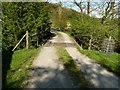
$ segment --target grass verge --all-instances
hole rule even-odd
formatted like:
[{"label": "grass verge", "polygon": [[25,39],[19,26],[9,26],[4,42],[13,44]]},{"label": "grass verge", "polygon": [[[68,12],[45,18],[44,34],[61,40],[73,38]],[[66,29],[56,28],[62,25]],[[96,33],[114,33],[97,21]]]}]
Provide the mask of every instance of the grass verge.
[{"label": "grass verge", "polygon": [[22,83],[28,78],[27,74],[29,70],[28,68],[29,68],[32,63],[32,62],[39,51],[40,51],[41,47],[39,48],[30,49],[26,50],[27,49],[18,50],[14,51],[13,55],[12,56],[12,61],[10,65],[10,69],[7,73],[7,88],[23,88],[25,85],[25,83]]},{"label": "grass verge", "polygon": [[110,71],[114,73],[118,76],[120,76],[120,61],[118,57],[120,57],[120,54],[116,53],[107,54],[99,51],[91,50],[81,50],[79,47],[78,50],[83,54],[84,54],[98,63],[102,66],[106,68]]},{"label": "grass verge", "polygon": [[88,88],[89,87],[88,80],[87,82],[84,76],[84,75],[76,65],[72,58],[73,57],[70,57],[66,50],[64,48],[60,47],[58,47],[57,51],[58,57],[59,55],[59,59],[64,66],[65,68],[68,72],[71,77],[72,77],[73,81],[75,81],[76,85],[77,84],[82,88]]}]

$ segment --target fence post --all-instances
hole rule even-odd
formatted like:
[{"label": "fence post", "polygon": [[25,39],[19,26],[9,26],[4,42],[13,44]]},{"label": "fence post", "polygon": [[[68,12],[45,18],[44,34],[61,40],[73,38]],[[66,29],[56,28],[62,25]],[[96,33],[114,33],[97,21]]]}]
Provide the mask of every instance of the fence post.
[{"label": "fence post", "polygon": [[26,31],[26,49],[28,49],[28,31]]},{"label": "fence post", "polygon": [[92,40],[92,35],[90,35],[89,46],[88,45],[88,50],[91,50]]}]

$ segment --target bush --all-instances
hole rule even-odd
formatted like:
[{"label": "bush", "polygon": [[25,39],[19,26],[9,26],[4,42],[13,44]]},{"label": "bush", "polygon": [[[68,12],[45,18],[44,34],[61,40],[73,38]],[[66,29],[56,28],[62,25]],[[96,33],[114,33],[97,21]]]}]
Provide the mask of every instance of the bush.
[{"label": "bush", "polygon": [[[3,48],[7,48],[6,49],[12,46],[13,48],[22,37],[26,32],[27,31],[29,32],[29,36],[36,33],[39,34],[35,37],[33,37],[29,39],[30,46],[34,46],[38,40],[40,45],[41,44],[47,39],[45,38],[49,38],[50,34],[50,24],[51,26],[50,20],[48,14],[48,3],[42,2],[11,2],[2,2],[2,19],[3,35]],[[19,46],[18,49],[20,48],[24,48],[25,46],[25,38]]]}]

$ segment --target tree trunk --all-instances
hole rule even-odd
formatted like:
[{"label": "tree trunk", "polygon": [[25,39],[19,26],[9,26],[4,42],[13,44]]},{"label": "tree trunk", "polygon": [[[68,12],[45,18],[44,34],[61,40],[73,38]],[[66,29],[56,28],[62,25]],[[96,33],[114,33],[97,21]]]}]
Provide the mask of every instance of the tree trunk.
[{"label": "tree trunk", "polygon": [[74,0],[74,4],[76,4],[79,8],[82,15],[83,11],[82,2],[80,0],[79,4],[76,0]]},{"label": "tree trunk", "polygon": [[28,49],[28,31],[26,31],[26,49]]},{"label": "tree trunk", "polygon": [[[105,9],[105,14],[102,18],[102,19],[101,23],[105,23],[103,22],[107,19],[105,18],[110,18],[111,15],[112,17],[113,19],[114,15],[114,8],[115,0],[109,0],[111,1],[107,2],[107,7]],[[111,11],[111,14],[110,13]]]},{"label": "tree trunk", "polygon": [[[61,25],[62,17],[62,9],[60,5],[58,8],[59,21],[59,29],[61,29]],[[60,4],[61,6],[61,1]]]},{"label": "tree trunk", "polygon": [[90,12],[90,0],[88,0],[87,3],[87,13],[89,16]]},{"label": "tree trunk", "polygon": [[107,17],[110,11],[110,2],[107,2],[107,7],[105,9],[105,14],[102,18],[101,24],[102,23],[103,24]]},{"label": "tree trunk", "polygon": [[114,8],[115,0],[112,0],[111,5],[112,12],[112,16],[111,19],[115,18],[114,17]]}]

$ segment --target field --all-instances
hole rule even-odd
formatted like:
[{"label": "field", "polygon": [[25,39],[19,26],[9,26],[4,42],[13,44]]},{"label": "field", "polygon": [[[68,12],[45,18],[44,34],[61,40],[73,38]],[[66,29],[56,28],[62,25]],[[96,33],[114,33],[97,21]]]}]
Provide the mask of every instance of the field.
[{"label": "field", "polygon": [[32,62],[37,54],[40,50],[40,48],[35,49],[37,48],[33,49],[29,49],[27,50],[25,49],[17,50],[13,53],[12,57],[12,61],[10,65],[10,69],[7,74],[7,87],[10,88],[25,87],[23,86],[27,83],[23,82],[28,78],[27,75],[28,72],[31,64],[32,64]]}]

